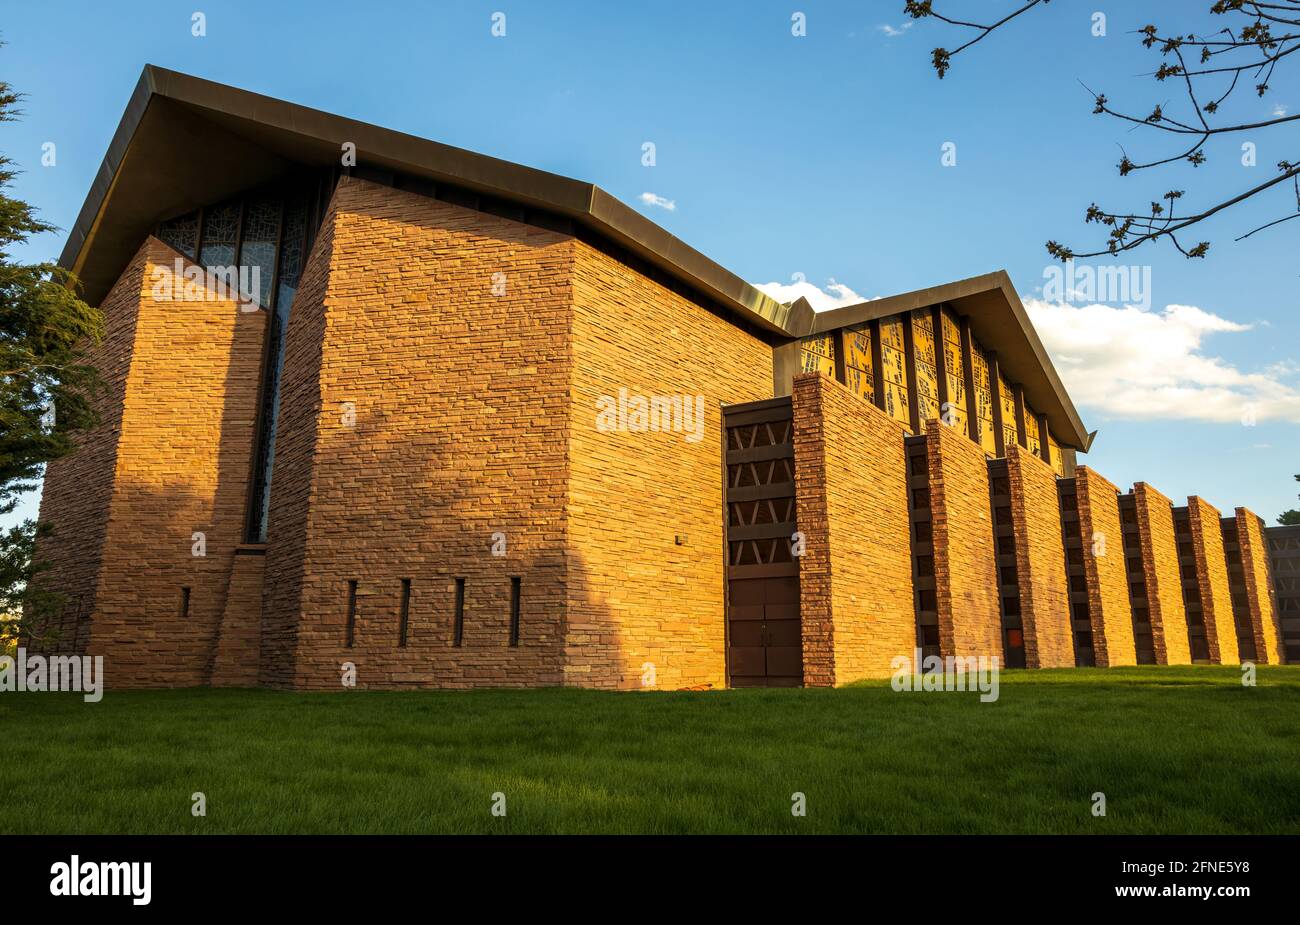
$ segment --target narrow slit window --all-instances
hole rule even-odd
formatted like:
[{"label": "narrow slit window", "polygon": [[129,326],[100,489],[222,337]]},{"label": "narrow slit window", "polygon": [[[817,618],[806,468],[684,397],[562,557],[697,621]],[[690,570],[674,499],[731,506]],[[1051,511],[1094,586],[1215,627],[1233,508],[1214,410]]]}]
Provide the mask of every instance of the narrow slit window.
[{"label": "narrow slit window", "polygon": [[509,645],[516,648],[519,644],[520,626],[520,605],[521,577],[515,576],[510,578],[511,584],[510,613],[510,632]]},{"label": "narrow slit window", "polygon": [[402,579],[401,584],[402,588],[399,621],[399,646],[406,647],[408,640],[408,634],[411,588],[411,579]]},{"label": "narrow slit window", "polygon": [[190,609],[191,587],[181,587],[180,613],[180,617],[184,619],[188,618]]},{"label": "narrow slit window", "polygon": [[354,644],[357,601],[357,580],[348,580],[346,633],[345,647],[352,648]]},{"label": "narrow slit window", "polygon": [[455,578],[455,594],[453,640],[453,645],[457,647],[462,646],[463,640],[465,591],[465,578]]}]

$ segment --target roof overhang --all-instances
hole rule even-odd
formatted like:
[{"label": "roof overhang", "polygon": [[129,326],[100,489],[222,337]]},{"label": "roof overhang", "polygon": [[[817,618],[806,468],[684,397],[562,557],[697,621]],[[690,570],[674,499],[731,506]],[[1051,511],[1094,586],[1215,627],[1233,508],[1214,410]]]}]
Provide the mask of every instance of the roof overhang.
[{"label": "roof overhang", "polygon": [[1009,380],[1022,384],[1026,398],[1035,410],[1046,415],[1051,430],[1059,441],[1087,453],[1094,435],[1087,431],[1006,272],[1000,270],[993,273],[818,313],[804,319],[805,334],[822,333],[854,324],[934,305],[948,304],[960,315],[968,317],[973,334],[986,349],[996,352],[1000,366]]},{"label": "roof overhang", "polygon": [[796,338],[925,306],[947,303],[971,320],[973,332],[988,349],[995,350],[1008,377],[1022,384],[1029,402],[1045,415],[1058,439],[1085,452],[1091,442],[1005,271],[819,313],[803,298],[787,304],[776,301],[593,184],[580,181],[187,75],[146,65],[68,239],[59,262],[79,276],[86,300],[98,305],[157,222],[291,174],[297,167],[338,167],[344,142],[355,143],[359,165],[442,183],[561,216],[636,255],[744,322],[779,338]]},{"label": "roof overhang", "polygon": [[594,185],[172,71],[146,65],[60,258],[81,279],[86,299],[96,304],[104,297],[143,239],[157,222],[209,202],[287,174],[295,165],[338,166],[344,142],[355,143],[359,164],[449,184],[564,216],[626,249],[749,322],[773,334],[785,334],[789,309]]}]

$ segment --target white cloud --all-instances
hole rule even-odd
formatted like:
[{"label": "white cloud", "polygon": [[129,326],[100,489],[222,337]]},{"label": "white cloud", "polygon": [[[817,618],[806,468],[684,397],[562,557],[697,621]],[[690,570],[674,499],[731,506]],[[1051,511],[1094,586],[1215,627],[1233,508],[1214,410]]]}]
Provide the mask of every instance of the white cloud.
[{"label": "white cloud", "polygon": [[908,21],[896,28],[887,24],[876,27],[878,30],[883,32],[888,37],[898,37],[904,35],[905,31],[911,28],[915,21]]},{"label": "white cloud", "polygon": [[1288,110],[1287,106],[1281,104],[1277,104],[1273,107],[1272,114],[1273,117],[1283,117],[1287,115]]},{"label": "white cloud", "polygon": [[1242,333],[1254,326],[1234,322],[1194,306],[1169,305],[1161,312],[1096,304],[1080,306],[1029,299],[1024,302],[1033,323],[1074,401],[1113,417],[1145,419],[1159,418],[1240,423],[1249,418],[1260,422],[1271,419],[1300,423],[1300,377],[1293,363],[1274,364],[1255,371],[1244,370],[1203,349],[1208,335]]},{"label": "white cloud", "polygon": [[675,211],[676,207],[675,201],[657,195],[651,192],[643,192],[639,197],[640,201],[649,206],[662,208],[668,211]]},{"label": "white cloud", "polygon": [[831,278],[824,289],[804,280],[787,284],[772,282],[752,285],[783,304],[795,301],[801,297],[806,298],[814,310],[819,312],[867,301],[868,299],[858,294],[846,285],[837,283]]}]

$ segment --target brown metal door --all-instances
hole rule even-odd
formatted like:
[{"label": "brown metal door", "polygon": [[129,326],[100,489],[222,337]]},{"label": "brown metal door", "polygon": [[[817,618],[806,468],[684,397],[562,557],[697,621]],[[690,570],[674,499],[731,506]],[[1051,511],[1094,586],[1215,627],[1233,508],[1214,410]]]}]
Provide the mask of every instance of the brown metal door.
[{"label": "brown metal door", "polygon": [[728,617],[727,665],[732,687],[791,687],[803,685],[798,563],[792,552],[791,538],[796,529],[791,430],[791,407],[789,399],[776,399],[725,408],[726,464],[725,480]]},{"label": "brown metal door", "polygon": [[730,680],[733,687],[768,686],[796,687],[802,685],[802,649],[798,599],[799,589],[797,576],[743,579],[730,582],[729,658]]}]

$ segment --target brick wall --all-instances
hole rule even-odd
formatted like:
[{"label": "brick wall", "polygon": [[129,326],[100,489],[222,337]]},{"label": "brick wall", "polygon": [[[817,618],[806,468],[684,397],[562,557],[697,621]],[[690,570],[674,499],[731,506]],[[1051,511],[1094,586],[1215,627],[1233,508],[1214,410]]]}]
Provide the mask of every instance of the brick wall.
[{"label": "brick wall", "polygon": [[1226,556],[1220,524],[1221,513],[1197,495],[1188,497],[1188,513],[1198,585],[1200,592],[1203,618],[1211,664],[1235,664],[1240,662],[1229,585]]},{"label": "brick wall", "polygon": [[[640,688],[645,663],[652,663],[658,688],[725,687],[722,406],[772,397],[772,352],[770,346],[720,317],[585,244],[577,244],[574,272],[568,514],[570,604],[563,682],[576,686]],[[597,419],[598,401],[618,398],[621,388],[630,396],[703,397],[704,420],[699,432],[602,430]]]},{"label": "brick wall", "polygon": [[[338,690],[342,663],[356,665],[358,687],[559,685],[566,614],[565,517],[573,241],[566,236],[391,188],[346,178],[340,182],[295,300],[287,335],[282,417],[275,462],[267,552],[266,639],[263,646],[263,680],[275,685]],[[509,646],[511,576],[521,578],[519,646]],[[463,645],[453,645],[457,577],[465,579]],[[410,579],[407,646],[398,644],[403,579]],[[348,581],[357,581],[353,646],[347,646]],[[504,556],[493,555],[494,533],[504,537]]]},{"label": "brick wall", "polygon": [[[119,367],[109,364],[115,384],[109,401],[119,397],[117,446],[111,476],[113,485],[100,552],[100,569],[87,649],[104,657],[107,682],[114,687],[183,686],[207,683],[214,643],[224,607],[235,548],[242,538],[266,320],[264,311],[243,312],[236,302],[200,286],[185,294],[184,282],[174,279],[173,265],[180,255],[150,237],[105,305],[110,334],[106,342],[119,350],[129,334],[132,353],[124,382]],[[57,524],[67,518],[70,470],[54,470],[50,478],[50,508],[42,513]],[[104,479],[108,454],[78,460],[93,485]],[[204,555],[195,555],[195,533],[203,533]],[[87,506],[103,504],[95,492],[81,502]]]},{"label": "brick wall", "polygon": [[254,554],[235,554],[222,615],[212,657],[212,667],[209,683],[214,687],[255,687],[259,684],[262,627],[261,622],[264,587],[265,557],[258,548]]},{"label": "brick wall", "polygon": [[105,320],[104,336],[99,344],[86,346],[86,361],[98,370],[103,389],[90,397],[99,419],[97,427],[80,435],[75,452],[48,464],[43,484],[38,519],[52,526],[54,532],[40,541],[37,554],[52,566],[41,580],[65,596],[64,608],[50,628],[51,638],[30,645],[34,650],[84,653],[89,640],[116,469],[117,448],[137,320],[145,285],[150,243],[141,246],[100,306]]},{"label": "brick wall", "polygon": [[805,685],[827,685],[890,675],[890,659],[902,655],[912,658],[916,639],[903,426],[881,410],[850,393],[845,387],[818,373],[794,377],[793,398],[796,486],[799,530],[805,535],[806,551],[800,562]]},{"label": "brick wall", "polygon": [[1191,664],[1191,655],[1173,522],[1172,505],[1169,499],[1145,483],[1138,482],[1134,487],[1145,582],[1157,664]]},{"label": "brick wall", "polygon": [[1075,662],[1060,511],[1055,472],[1041,458],[1018,446],[1008,447],[1007,460],[1013,534],[1015,538],[1017,575],[1027,668],[1072,667]]},{"label": "brick wall", "polygon": [[1257,662],[1261,664],[1280,664],[1280,635],[1269,565],[1269,558],[1263,532],[1263,522],[1257,515],[1245,508],[1237,507],[1235,512],[1249,612],[1256,643]]},{"label": "brick wall", "polygon": [[1098,668],[1136,664],[1136,652],[1133,632],[1132,613],[1125,566],[1117,487],[1088,467],[1078,467],[1075,472],[1084,564],[1096,661]]},{"label": "brick wall", "polygon": [[268,516],[259,675],[259,684],[271,687],[291,687],[294,682],[307,546],[307,525],[313,499],[313,469],[322,410],[321,369],[325,331],[325,303],[334,248],[337,200],[331,200],[303,268],[283,340],[284,355],[279,385],[279,406]]},{"label": "brick wall", "polygon": [[936,595],[942,655],[1002,657],[1001,621],[987,466],[982,450],[960,433],[933,419],[925,424],[933,536]]}]

